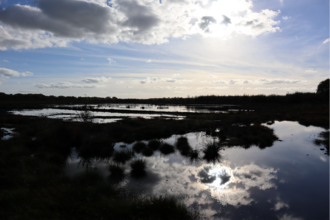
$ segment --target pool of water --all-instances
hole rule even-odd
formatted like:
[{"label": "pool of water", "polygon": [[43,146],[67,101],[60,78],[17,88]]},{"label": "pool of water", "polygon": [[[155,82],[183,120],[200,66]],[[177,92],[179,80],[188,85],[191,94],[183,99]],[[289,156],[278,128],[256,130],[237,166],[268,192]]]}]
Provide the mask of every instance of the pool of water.
[{"label": "pool of water", "polygon": [[[225,147],[220,150],[219,162],[209,163],[202,159],[198,161],[192,161],[188,158],[181,155],[179,151],[166,156],[157,151],[150,157],[145,157],[138,153],[134,157],[145,158],[147,174],[145,178],[135,179],[129,176],[129,162],[124,165],[127,175],[121,184],[129,189],[148,194],[164,195],[169,194],[186,195],[185,203],[192,208],[199,208],[210,219],[227,219],[236,220],[247,219],[288,220],[329,219],[329,159],[319,147],[314,145],[313,141],[324,129],[312,126],[306,127],[294,122],[276,122],[270,126],[281,141],[275,142],[273,146],[263,149],[253,146],[247,149],[238,146],[234,147]],[[207,143],[215,140],[203,132],[185,134],[192,148],[201,150]],[[67,174],[71,176],[83,171],[82,161],[78,156],[73,154],[68,160],[66,170]],[[90,165],[108,177],[109,173],[107,168],[109,161],[103,161],[93,160]],[[174,145],[179,136],[175,135],[163,141]],[[116,143],[115,149],[119,151],[124,143]],[[127,146],[128,149],[132,148],[132,144]]]},{"label": "pool of water", "polygon": [[[131,113],[127,113],[105,112],[101,112],[91,111],[92,116],[94,117],[93,122],[96,123],[110,123],[115,122],[124,118],[139,118],[137,117],[148,119],[158,118],[171,119],[176,119],[180,120],[185,118],[185,116],[175,115],[170,115],[161,113],[159,114],[153,114]],[[74,120],[79,121],[80,119],[76,116],[83,111],[69,110],[65,109],[61,109],[45,108],[46,109],[25,110],[13,111],[9,112],[16,115],[31,116],[37,116],[57,119],[70,120]],[[103,117],[110,117],[108,118],[101,118]]]},{"label": "pool of water", "polygon": [[[100,110],[125,110],[144,111],[167,112],[177,112],[188,113],[186,112],[193,113],[214,113],[227,112],[219,110],[219,108],[224,107],[234,107],[231,105],[162,105],[140,104],[135,104],[127,103],[125,104],[91,104],[87,105],[87,106]],[[86,105],[55,105],[54,107],[60,108],[63,107],[82,107]],[[236,110],[234,109],[229,109],[234,111]]]}]

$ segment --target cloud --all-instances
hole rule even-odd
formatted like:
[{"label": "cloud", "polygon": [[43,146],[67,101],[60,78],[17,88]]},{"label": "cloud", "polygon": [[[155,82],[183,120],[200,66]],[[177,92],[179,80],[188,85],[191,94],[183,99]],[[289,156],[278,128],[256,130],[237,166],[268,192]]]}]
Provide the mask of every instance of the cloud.
[{"label": "cloud", "polygon": [[296,80],[280,79],[258,79],[254,81],[253,80],[253,84],[293,84],[302,83],[306,83],[306,81]]},{"label": "cloud", "polygon": [[211,75],[213,74],[209,75],[208,74],[208,78],[217,78],[217,76],[215,75]]},{"label": "cloud", "polygon": [[36,0],[32,6],[16,4],[0,10],[0,50],[7,50],[8,48],[19,49],[53,47],[64,47],[73,41],[85,41],[91,43],[106,43],[131,42],[146,44],[160,44],[168,42],[168,38],[184,38],[198,34],[204,36],[212,36],[224,39],[237,35],[257,36],[262,34],[275,32],[281,30],[277,26],[280,22],[273,19],[281,12],[266,9],[256,12],[252,11],[253,2],[249,0],[232,0],[229,4],[219,0],[212,1],[210,6],[211,10],[205,8],[204,1],[184,0],[169,0],[164,2],[145,0],[112,0],[110,5],[106,0]]},{"label": "cloud", "polygon": [[226,86],[222,86],[224,87],[200,87],[196,89],[205,90],[219,90],[220,88],[220,90],[224,89],[228,89],[228,87]]},{"label": "cloud", "polygon": [[98,78],[86,78],[80,81],[82,81],[82,82],[90,84],[95,83],[102,83],[109,82],[111,79],[111,77],[105,78],[107,77],[100,77]]},{"label": "cloud", "polygon": [[283,16],[282,18],[283,20],[287,20],[291,18],[290,16]]},{"label": "cloud", "polygon": [[150,59],[149,59],[145,62],[150,63],[153,61]]},{"label": "cloud", "polygon": [[227,85],[231,85],[238,84],[236,85],[251,84],[261,85],[274,84],[290,84],[307,83],[307,81],[298,80],[280,79],[258,79],[254,80],[238,79],[235,79],[231,80],[222,80],[210,81],[211,84],[218,84]]},{"label": "cloud", "polygon": [[116,61],[110,58],[107,58],[108,61],[110,65],[116,63]]},{"label": "cloud", "polygon": [[307,73],[317,73],[318,71],[313,69],[309,69],[304,71]]},{"label": "cloud", "polygon": [[243,87],[239,89],[246,90],[266,90],[277,91],[275,90],[291,92],[305,91],[314,92],[316,91],[316,87]]},{"label": "cloud", "polygon": [[284,214],[282,217],[278,216],[278,219],[281,220],[303,220],[303,218],[293,217],[295,216]]},{"label": "cloud", "polygon": [[60,89],[77,88],[85,88],[83,89],[91,88],[95,88],[98,86],[94,85],[87,85],[75,84],[68,82],[57,82],[59,83],[43,84],[37,84],[34,86],[40,89],[51,89],[51,88],[56,89]]},{"label": "cloud", "polygon": [[124,81],[116,81],[116,84],[124,84]]},{"label": "cloud", "polygon": [[323,44],[324,44],[328,43],[330,40],[330,38],[329,38],[325,40],[324,39]]},{"label": "cloud", "polygon": [[7,77],[19,77],[20,75],[20,73],[14,70],[4,68],[0,68],[0,75]]},{"label": "cloud", "polygon": [[164,87],[159,86],[154,88],[157,88],[155,89],[169,90],[185,90],[190,88],[187,87],[177,87],[163,86]]},{"label": "cloud", "polygon": [[33,76],[33,73],[31,72],[26,71],[26,72],[21,73],[21,76],[25,77],[32,76]]},{"label": "cloud", "polygon": [[87,60],[85,58],[81,58],[81,61]]},{"label": "cloud", "polygon": [[136,80],[131,81],[135,84],[144,84],[161,83],[177,83],[181,84],[191,82],[194,80],[187,79],[169,78],[151,77],[147,77],[146,79]]},{"label": "cloud", "polygon": [[2,61],[8,63],[9,61],[8,60],[4,60]]}]

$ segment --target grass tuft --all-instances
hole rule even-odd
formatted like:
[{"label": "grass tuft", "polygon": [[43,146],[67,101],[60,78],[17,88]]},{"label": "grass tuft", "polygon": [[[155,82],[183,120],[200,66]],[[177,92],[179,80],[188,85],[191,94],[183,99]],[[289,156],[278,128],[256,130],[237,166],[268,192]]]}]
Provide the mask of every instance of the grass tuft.
[{"label": "grass tuft", "polygon": [[159,148],[161,149],[159,149],[162,154],[167,155],[175,152],[174,147],[171,145],[167,143],[162,143],[161,147]]}]

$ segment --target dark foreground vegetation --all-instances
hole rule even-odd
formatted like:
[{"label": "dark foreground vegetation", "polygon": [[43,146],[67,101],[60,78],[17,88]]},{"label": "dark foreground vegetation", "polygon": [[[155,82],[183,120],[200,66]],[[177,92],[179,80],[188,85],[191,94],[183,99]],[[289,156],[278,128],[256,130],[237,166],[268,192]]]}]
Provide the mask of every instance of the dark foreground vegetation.
[{"label": "dark foreground vegetation", "polygon": [[[15,128],[16,135],[8,140],[0,140],[0,210],[1,214],[0,219],[87,219],[179,219],[200,219],[201,215],[198,211],[189,209],[181,202],[182,198],[168,195],[158,196],[154,195],[144,196],[132,193],[116,184],[124,178],[125,173],[122,164],[132,159],[133,152],[126,150],[116,152],[113,148],[114,138],[99,126],[88,123],[70,123],[46,119],[32,118],[16,116],[1,116],[0,121],[1,126]],[[67,159],[70,155],[72,147],[77,147],[79,155],[85,158],[114,158],[109,164],[110,175],[106,178],[93,169],[88,169],[80,175],[70,178],[64,172]],[[144,161],[140,159],[129,162],[131,168],[130,175],[136,178],[143,178],[146,174],[146,165]]]}]

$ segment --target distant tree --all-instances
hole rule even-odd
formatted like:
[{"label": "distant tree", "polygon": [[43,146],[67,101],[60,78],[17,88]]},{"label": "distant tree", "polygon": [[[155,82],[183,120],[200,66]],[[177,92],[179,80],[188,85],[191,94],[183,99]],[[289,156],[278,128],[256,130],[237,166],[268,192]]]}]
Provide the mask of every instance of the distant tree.
[{"label": "distant tree", "polygon": [[329,95],[329,82],[330,80],[328,79],[325,80],[319,83],[317,90],[317,94],[328,95]]}]

